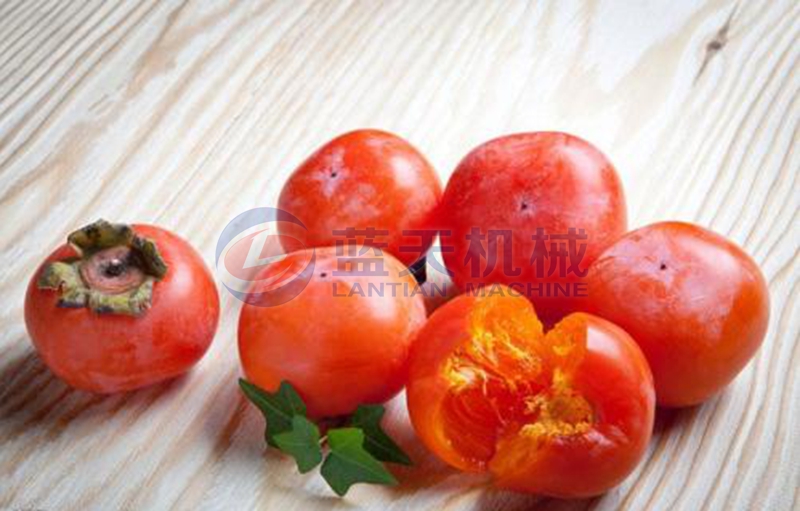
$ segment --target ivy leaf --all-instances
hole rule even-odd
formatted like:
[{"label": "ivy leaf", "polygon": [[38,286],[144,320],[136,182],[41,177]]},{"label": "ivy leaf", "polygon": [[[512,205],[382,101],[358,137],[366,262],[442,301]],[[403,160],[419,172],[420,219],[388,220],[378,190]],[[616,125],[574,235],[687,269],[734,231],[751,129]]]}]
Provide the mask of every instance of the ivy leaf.
[{"label": "ivy leaf", "polygon": [[308,420],[305,416],[295,414],[292,418],[292,427],[290,431],[285,432],[273,435],[273,439],[280,450],[290,455],[296,460],[298,469],[301,473],[305,473],[311,470],[319,464],[322,460],[322,450],[320,444],[320,433],[317,425]]},{"label": "ivy leaf", "polygon": [[246,397],[260,409],[267,422],[265,437],[268,444],[279,449],[294,458],[301,473],[306,473],[322,463],[321,474],[338,496],[344,496],[352,485],[358,483],[367,483],[393,485],[398,481],[384,466],[382,461],[411,465],[411,460],[383,430],[380,425],[385,409],[380,405],[361,405],[349,420],[350,427],[329,429],[326,438],[329,451],[323,462],[323,449],[321,444],[319,426],[307,418],[307,409],[302,399],[290,383],[283,381],[276,392],[269,392],[241,378],[238,384]]},{"label": "ivy leaf", "polygon": [[357,428],[348,427],[328,430],[327,439],[330,451],[321,468],[321,474],[336,494],[343,497],[352,485],[360,482],[391,485],[397,484],[397,480],[383,465],[364,448],[365,433]]},{"label": "ivy leaf", "polygon": [[286,381],[282,381],[277,392],[271,393],[241,378],[239,384],[241,389],[247,398],[260,409],[267,422],[265,437],[268,444],[274,447],[278,447],[274,440],[275,435],[290,431],[292,427],[292,419],[294,415],[306,416],[306,407],[302,399],[292,386]]},{"label": "ivy leaf", "polygon": [[364,443],[364,448],[378,460],[406,465],[412,465],[412,461],[408,456],[384,431],[381,427],[381,421],[386,409],[381,405],[359,405],[352,417],[350,422],[353,427],[360,428],[364,433],[365,438]]}]

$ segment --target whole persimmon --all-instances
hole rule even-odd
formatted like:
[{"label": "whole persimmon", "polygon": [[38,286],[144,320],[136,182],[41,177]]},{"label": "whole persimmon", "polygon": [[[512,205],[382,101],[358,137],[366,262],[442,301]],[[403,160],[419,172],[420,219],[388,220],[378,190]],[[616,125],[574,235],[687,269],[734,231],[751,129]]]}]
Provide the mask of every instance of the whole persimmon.
[{"label": "whole persimmon", "polygon": [[587,294],[584,279],[588,266],[602,251],[626,231],[627,222],[625,201],[621,182],[613,165],[600,151],[587,141],[567,133],[551,132],[535,132],[509,135],[488,141],[471,151],[459,164],[446,185],[437,222],[441,232],[444,261],[457,286],[466,292],[496,283],[514,286],[534,302],[538,314],[550,323],[577,308],[577,303]]},{"label": "whole persimmon", "polygon": [[699,404],[715,394],[731,382],[753,356],[763,341],[769,320],[769,294],[767,284],[757,265],[741,248],[719,235],[696,225],[680,222],[661,222],[632,231],[604,251],[589,269],[586,309],[619,325],[632,335],[644,352],[653,371],[658,405],[676,407]]},{"label": "whole persimmon", "polygon": [[[346,257],[331,246],[292,252],[283,259],[264,266],[255,277],[258,295],[269,296],[268,302],[260,303],[257,298],[247,300],[240,314],[238,336],[239,355],[247,380],[267,391],[276,391],[283,380],[291,383],[305,401],[309,415],[319,418],[343,415],[353,412],[359,404],[376,404],[386,401],[401,390],[406,382],[409,350],[415,334],[426,318],[423,296],[414,279],[403,264],[387,253],[378,256],[371,250],[362,257]],[[292,275],[302,282],[301,290],[285,283]],[[263,282],[280,281],[280,288],[266,291]],[[289,292],[286,300],[281,295]]]},{"label": "whole persimmon", "polygon": [[214,337],[219,317],[219,298],[214,280],[202,258],[190,244],[173,233],[156,226],[115,224],[100,220],[69,235],[68,242],[55,250],[36,271],[28,287],[25,302],[25,322],[32,341],[43,361],[55,374],[73,387],[99,393],[109,393],[135,389],[185,373],[204,355]]},{"label": "whole persimmon", "polygon": [[326,143],[305,160],[292,174],[285,183],[279,198],[279,208],[297,217],[306,228],[288,222],[280,226],[280,233],[290,239],[298,240],[307,247],[332,246],[347,239],[385,249],[404,264],[410,266],[422,258],[430,247],[435,235],[434,221],[441,194],[441,183],[434,169],[421,153],[406,140],[388,132],[371,129],[362,129],[343,134]]}]

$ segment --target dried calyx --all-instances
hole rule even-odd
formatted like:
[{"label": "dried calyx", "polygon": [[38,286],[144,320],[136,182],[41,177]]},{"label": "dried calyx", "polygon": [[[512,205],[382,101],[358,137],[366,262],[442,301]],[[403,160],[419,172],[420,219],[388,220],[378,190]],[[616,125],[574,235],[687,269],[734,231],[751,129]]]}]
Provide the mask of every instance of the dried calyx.
[{"label": "dried calyx", "polygon": [[111,224],[102,219],[68,235],[68,241],[79,254],[75,257],[50,263],[45,267],[38,281],[39,288],[59,291],[58,306],[74,308],[87,307],[95,312],[123,314],[137,316],[142,314],[151,304],[154,283],[166,275],[167,267],[153,241],[136,235],[130,226],[123,224]]}]

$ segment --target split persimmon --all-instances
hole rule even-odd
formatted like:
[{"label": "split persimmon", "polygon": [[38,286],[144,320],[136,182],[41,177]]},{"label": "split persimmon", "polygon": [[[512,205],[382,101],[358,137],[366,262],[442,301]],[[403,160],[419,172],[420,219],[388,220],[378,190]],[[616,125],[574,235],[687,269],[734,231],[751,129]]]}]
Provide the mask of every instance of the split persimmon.
[{"label": "split persimmon", "polygon": [[642,459],[653,428],[655,398],[651,374],[643,354],[628,334],[608,321],[584,313],[571,314],[546,333],[530,302],[511,288],[496,286],[488,296],[462,295],[435,311],[419,334],[412,350],[407,396],[408,408],[415,429],[424,444],[444,461],[464,471],[489,471],[500,488],[561,497],[582,497],[600,494],[622,481]]}]

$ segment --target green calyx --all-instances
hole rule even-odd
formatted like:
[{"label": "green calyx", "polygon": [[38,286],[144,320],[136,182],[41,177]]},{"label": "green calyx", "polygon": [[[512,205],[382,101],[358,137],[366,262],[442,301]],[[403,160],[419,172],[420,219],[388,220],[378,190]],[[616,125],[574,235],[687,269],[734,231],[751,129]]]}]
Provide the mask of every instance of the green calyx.
[{"label": "green calyx", "polygon": [[58,306],[76,308],[86,307],[98,313],[111,313],[138,316],[145,312],[151,305],[154,283],[166,275],[167,267],[154,242],[135,234],[130,226],[123,224],[113,224],[101,219],[70,234],[68,240],[78,253],[78,257],[50,263],[43,270],[38,281],[39,289],[56,290],[59,294]]}]

